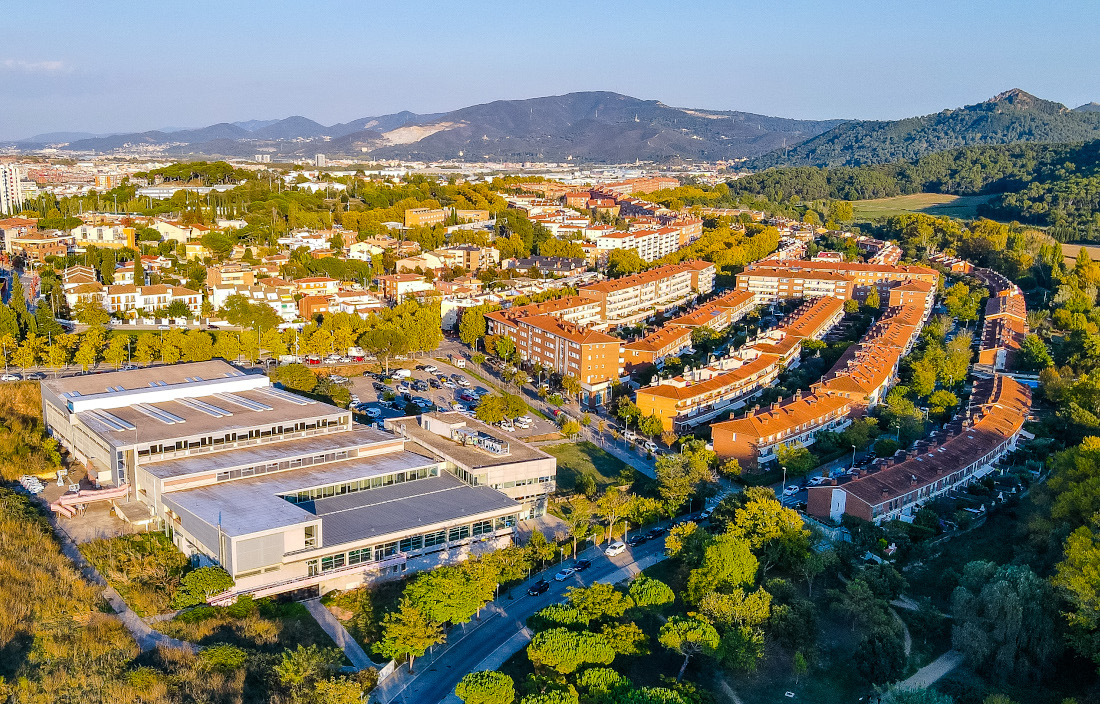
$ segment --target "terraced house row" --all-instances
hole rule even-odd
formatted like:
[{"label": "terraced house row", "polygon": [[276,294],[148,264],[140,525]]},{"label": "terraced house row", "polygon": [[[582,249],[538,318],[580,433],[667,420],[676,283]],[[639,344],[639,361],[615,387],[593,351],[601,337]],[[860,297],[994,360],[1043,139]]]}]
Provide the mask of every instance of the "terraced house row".
[{"label": "terraced house row", "polygon": [[822,297],[807,302],[787,317],[783,324],[758,336],[729,356],[697,370],[686,369],[682,375],[641,389],[637,393],[637,404],[643,415],[656,415],[661,418],[665,430],[681,430],[706,422],[731,409],[742,405],[774,380],[779,373],[799,357],[804,339],[820,339],[843,318],[843,302],[836,298]]},{"label": "terraced house row", "polygon": [[844,299],[852,298],[865,302],[872,289],[877,291],[881,300],[886,300],[891,289],[904,283],[916,281],[936,286],[940,274],[934,269],[922,266],[878,264],[840,261],[825,261],[777,260],[767,259],[747,266],[745,270],[737,275],[737,288],[755,293],[758,303],[773,303],[777,301],[826,295]]},{"label": "terraced house row", "polygon": [[684,314],[667,322],[664,326],[643,338],[626,344],[624,350],[626,369],[631,372],[649,365],[662,366],[665,359],[691,349],[693,332],[696,328],[705,327],[717,332],[723,330],[747,315],[756,307],[754,296],[748,292],[733,290],[707,302]]}]

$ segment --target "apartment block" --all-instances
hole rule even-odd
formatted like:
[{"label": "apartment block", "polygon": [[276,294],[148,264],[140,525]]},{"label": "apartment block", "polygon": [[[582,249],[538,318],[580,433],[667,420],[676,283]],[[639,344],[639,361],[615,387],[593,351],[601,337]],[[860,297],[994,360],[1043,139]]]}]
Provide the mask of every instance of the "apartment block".
[{"label": "apartment block", "polygon": [[461,267],[469,271],[481,271],[497,265],[500,261],[499,251],[492,247],[481,247],[470,244],[456,245],[433,250],[430,254],[435,256],[443,264],[450,267]]},{"label": "apartment block", "polygon": [[626,249],[634,251],[645,261],[655,261],[675,252],[682,246],[680,229],[667,227],[658,229],[642,229],[627,231],[611,231],[595,239],[600,261],[605,261],[611,251],[618,249]]},{"label": "apartment block", "polygon": [[379,276],[375,280],[383,297],[395,304],[399,304],[408,297],[435,291],[433,285],[420,275],[408,273]]},{"label": "apartment block", "polygon": [[605,322],[616,325],[637,323],[650,317],[656,313],[683,305],[696,295],[709,293],[713,290],[716,268],[712,263],[695,260],[656,268],[639,274],[601,282],[580,288],[579,294],[600,303],[601,316]]},{"label": "apartment block", "polygon": [[768,304],[780,301],[826,296],[843,300],[847,300],[853,297],[853,281],[850,277],[827,272],[799,272],[781,268],[753,268],[737,274],[736,283],[737,288],[754,294],[756,304]]},{"label": "apartment block", "polygon": [[448,211],[444,209],[414,208],[404,211],[404,223],[405,227],[431,226],[444,223],[447,217]]},{"label": "apartment block", "polygon": [[[274,388],[265,375],[244,373],[223,361],[212,361],[45,381],[41,386],[46,427],[88,470],[97,487],[62,497],[51,506],[60,514],[72,515],[71,502],[111,499],[120,514],[156,524],[183,553],[223,566],[235,580],[235,587],[210,601],[224,604],[246,594],[259,597],[291,591],[344,589],[459,560],[509,543],[522,508],[518,502],[474,477],[464,480],[453,463],[402,436],[354,424],[348,411]],[[514,444],[483,436],[478,429],[457,429],[448,437],[476,465],[512,456]],[[553,460],[531,467],[537,478],[553,474]]]},{"label": "apartment block", "polygon": [[248,263],[242,262],[229,262],[220,266],[212,267],[207,267],[206,285],[211,288],[222,286],[253,286],[256,282],[256,273]]},{"label": "apartment block", "polygon": [[70,234],[78,245],[84,246],[91,245],[110,248],[136,247],[135,228],[114,224],[100,224],[94,225],[84,224],[70,230]]},{"label": "apartment block", "polygon": [[[793,279],[828,281],[824,274],[851,280],[852,288],[850,296],[863,302],[872,288],[876,288],[881,300],[886,300],[892,287],[907,281],[922,281],[937,286],[940,273],[934,269],[922,266],[877,264],[850,262],[816,261],[786,261],[781,268],[772,261],[764,261],[746,267],[744,274],[752,278],[760,270],[773,270],[777,272],[786,272],[785,278]],[[783,275],[769,273],[766,279],[774,279],[777,285]],[[741,288],[741,274],[738,274],[738,287]],[[779,296],[777,289],[773,295]]]},{"label": "apartment block", "polygon": [[106,286],[103,302],[105,307],[109,312],[123,314],[131,312],[141,312],[150,313],[167,307],[178,300],[186,304],[190,314],[197,316],[201,313],[202,293],[179,286],[160,285],[138,286],[124,284]]},{"label": "apartment block", "polygon": [[506,336],[514,342],[522,360],[537,363],[559,374],[572,376],[579,381],[582,389],[581,402],[594,408],[609,402],[611,381],[622,377],[624,364],[623,343],[620,339],[548,314],[516,315],[514,311],[499,311],[486,315],[489,334]]},{"label": "apartment block", "polygon": [[295,320],[298,316],[298,311],[294,297],[293,289],[288,286],[246,285],[221,284],[211,287],[211,302],[215,309],[220,309],[225,305],[228,298],[235,295],[243,296],[252,303],[261,303],[270,306],[280,318],[287,322]]}]

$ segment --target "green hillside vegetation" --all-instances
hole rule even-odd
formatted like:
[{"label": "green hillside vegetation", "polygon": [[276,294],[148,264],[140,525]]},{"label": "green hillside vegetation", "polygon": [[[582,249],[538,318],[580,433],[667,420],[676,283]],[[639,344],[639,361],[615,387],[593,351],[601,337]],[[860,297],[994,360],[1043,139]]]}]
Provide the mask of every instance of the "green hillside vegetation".
[{"label": "green hillside vegetation", "polygon": [[1100,114],[1089,111],[1073,111],[1058,103],[1040,99],[1018,89],[1013,89],[982,103],[922,116],[893,121],[849,121],[790,149],[778,150],[749,162],[749,167],[758,169],[784,165],[850,166],[918,159],[929,153],[974,145],[998,145],[1019,142],[1040,142],[1051,143],[1081,141],[1100,137]]},{"label": "green hillside vegetation", "polygon": [[[795,167],[771,169],[729,183],[730,194],[755,194],[777,203],[834,199],[851,201],[877,200],[928,193],[962,196],[986,196],[988,201],[970,200],[976,215],[1049,227],[1051,235],[1060,241],[1100,240],[1100,140],[1081,143],[1055,144],[1018,144],[967,148],[930,154],[917,160],[858,167]],[[864,206],[863,214],[875,215]]]}]

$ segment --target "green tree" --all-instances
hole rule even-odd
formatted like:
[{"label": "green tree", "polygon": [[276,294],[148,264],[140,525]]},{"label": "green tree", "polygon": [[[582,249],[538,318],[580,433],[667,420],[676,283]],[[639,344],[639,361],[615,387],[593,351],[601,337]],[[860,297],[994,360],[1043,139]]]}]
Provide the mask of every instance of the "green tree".
[{"label": "green tree", "polygon": [[128,347],[130,340],[129,335],[116,335],[110,339],[107,349],[103,352],[104,360],[111,364],[117,368],[127,361],[129,352]]},{"label": "green tree", "polygon": [[857,670],[869,683],[878,684],[897,680],[905,672],[906,658],[903,640],[894,632],[879,630],[871,633],[861,641],[857,648],[855,657]]},{"label": "green tree", "polygon": [[711,654],[717,649],[720,638],[713,626],[701,618],[688,616],[672,616],[661,628],[658,639],[661,645],[682,655],[684,659],[677,676],[677,681],[681,680],[692,657],[699,654]]},{"label": "green tree", "polygon": [[967,564],[952,597],[954,624],[952,630],[952,646],[963,653],[970,664],[981,671],[1000,677],[1032,682],[1046,671],[1059,649],[1055,631],[1055,603],[1050,586],[1027,567],[1020,565],[998,566],[990,562],[976,561]]},{"label": "green tree", "polygon": [[307,692],[311,692],[317,682],[332,675],[341,659],[341,652],[335,648],[322,648],[314,644],[307,646],[299,644],[295,650],[284,650],[280,662],[275,666],[274,671],[281,684],[289,689],[296,698],[303,698]]},{"label": "green tree", "polygon": [[607,260],[607,275],[612,278],[617,278],[644,271],[647,267],[645,262],[633,249],[614,249],[609,252]]},{"label": "green tree", "polygon": [[629,593],[636,605],[640,607],[662,606],[671,603],[675,600],[675,595],[671,588],[663,582],[641,573],[631,582]]},{"label": "green tree", "polygon": [[231,589],[235,583],[230,574],[221,567],[211,566],[198,568],[187,573],[182,577],[180,585],[173,600],[173,607],[182,608],[199,605],[207,602],[211,597]]},{"label": "green tree", "polygon": [[816,466],[816,458],[804,446],[793,444],[782,444],[777,447],[775,452],[778,464],[786,468],[789,476],[796,477],[804,477]]},{"label": "green tree", "polygon": [[441,624],[429,619],[422,610],[413,604],[412,600],[406,597],[401,600],[398,610],[387,614],[383,619],[381,640],[374,645],[374,651],[382,656],[396,660],[407,658],[411,673],[415,657],[423,656],[428,648],[444,640],[444,632]]},{"label": "green tree", "polygon": [[567,590],[567,598],[571,607],[576,610],[582,622],[587,626],[591,621],[600,619],[621,617],[628,609],[634,606],[634,602],[631,597],[616,589],[613,585],[598,582],[585,588],[571,587]]},{"label": "green tree", "polygon": [[481,671],[466,674],[456,687],[455,693],[458,698],[467,704],[512,704],[515,698],[515,690],[512,678],[502,673],[493,671]]},{"label": "green tree", "polygon": [[527,648],[529,659],[536,668],[550,668],[562,674],[570,674],[585,664],[609,664],[614,660],[615,651],[605,637],[596,633],[574,631],[564,628],[552,628],[535,634]]},{"label": "green tree", "polygon": [[1022,371],[1038,371],[1053,366],[1054,362],[1047,346],[1037,334],[1029,333],[1022,342],[1017,365]]},{"label": "green tree", "polygon": [[1067,537],[1064,546],[1064,558],[1057,566],[1056,573],[1052,579],[1052,585],[1064,596],[1070,607],[1065,616],[1069,627],[1068,642],[1080,654],[1100,664],[1100,582],[1100,544],[1094,531],[1090,527],[1080,526]]},{"label": "green tree", "polygon": [[89,298],[77,302],[73,309],[73,316],[76,321],[86,325],[98,326],[107,324],[110,320],[110,314],[98,299],[94,298]]},{"label": "green tree", "polygon": [[748,542],[734,535],[724,534],[719,536],[705,548],[702,563],[699,568],[692,570],[689,576],[685,598],[689,603],[698,604],[706,594],[716,590],[734,588],[751,583],[755,578],[759,565],[757,558],[753,555]]}]

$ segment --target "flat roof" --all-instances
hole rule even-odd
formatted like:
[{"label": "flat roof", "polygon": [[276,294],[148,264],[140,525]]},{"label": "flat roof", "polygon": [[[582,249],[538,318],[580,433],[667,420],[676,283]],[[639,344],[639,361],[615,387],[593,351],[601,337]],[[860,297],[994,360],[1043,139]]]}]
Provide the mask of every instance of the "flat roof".
[{"label": "flat roof", "polygon": [[405,432],[412,441],[465,467],[473,469],[500,466],[529,461],[552,458],[552,456],[520,441],[508,433],[458,413],[448,412],[427,414],[446,423],[455,424],[463,423],[468,428],[508,443],[510,452],[506,455],[495,455],[471,446],[464,446],[452,440],[421,427],[416,417],[407,417],[387,420],[387,427],[397,427],[396,423],[405,421]]},{"label": "flat roof", "polygon": [[351,431],[329,433],[302,438],[264,443],[236,449],[205,453],[155,462],[140,464],[141,469],[161,479],[178,477],[225,468],[240,467],[330,450],[340,450],[360,446],[399,440],[394,434],[362,426],[357,426]]},{"label": "flat roof", "polygon": [[169,385],[190,383],[189,379],[199,378],[210,381],[248,374],[221,359],[208,361],[145,367],[132,370],[96,373],[43,381],[41,385],[59,395],[74,391],[84,396],[111,392],[111,387],[120,387],[125,390],[147,389],[154,382],[162,381]]},{"label": "flat roof", "polygon": [[397,533],[417,532],[430,526],[455,522],[461,519],[478,515],[520,510],[520,504],[498,491],[487,486],[476,487],[468,485],[450,473],[442,472],[440,476],[314,501],[314,510],[322,520],[322,539],[326,547]]},{"label": "flat roof", "polygon": [[[279,496],[325,485],[363,479],[399,471],[435,465],[438,459],[406,450],[397,452],[290,470],[223,482],[161,495],[162,501],[172,509],[182,509],[214,527],[221,523],[223,533],[232,536],[242,536],[308,522],[314,519],[313,503],[293,504]],[[386,487],[356,494],[366,494],[372,491],[385,491]]]},{"label": "flat roof", "polygon": [[[80,412],[76,414],[85,425],[118,446],[152,443],[171,439],[204,435],[221,435],[240,430],[264,426],[279,425],[350,413],[335,406],[317,401],[304,405],[261,391],[233,391],[233,395],[270,406],[270,410],[252,410],[211,395],[203,396],[188,396],[232,413],[228,416],[218,417],[176,401],[142,404],[170,413],[184,421],[170,424],[159,421],[131,406],[108,408],[105,412],[132,425],[133,429],[116,430],[95,417],[93,412]],[[313,401],[302,397],[302,401]]]}]

